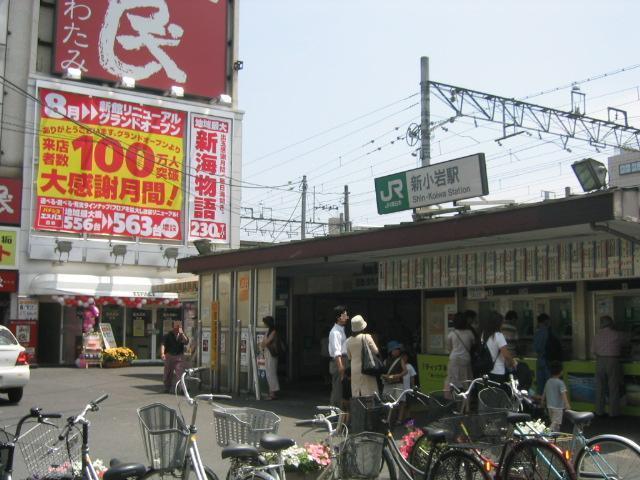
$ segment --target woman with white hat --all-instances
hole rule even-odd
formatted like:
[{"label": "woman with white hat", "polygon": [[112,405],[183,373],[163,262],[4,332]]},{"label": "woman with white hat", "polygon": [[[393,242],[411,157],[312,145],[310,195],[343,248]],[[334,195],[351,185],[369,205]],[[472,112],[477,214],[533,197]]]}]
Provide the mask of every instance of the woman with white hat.
[{"label": "woman with white hat", "polygon": [[351,370],[351,383],[352,397],[360,397],[372,395],[378,392],[378,386],[376,376],[362,374],[362,354],[363,342],[367,342],[370,349],[375,355],[379,354],[378,349],[370,334],[363,333],[367,326],[367,323],[361,315],[356,315],[351,320],[351,327],[352,335],[347,339],[346,344],[347,354],[350,360]]}]

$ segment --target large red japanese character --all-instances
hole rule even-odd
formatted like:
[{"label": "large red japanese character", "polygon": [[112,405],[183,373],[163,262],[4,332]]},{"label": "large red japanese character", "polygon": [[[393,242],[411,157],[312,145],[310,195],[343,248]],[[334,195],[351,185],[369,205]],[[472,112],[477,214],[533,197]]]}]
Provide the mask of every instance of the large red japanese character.
[{"label": "large red japanese character", "polygon": [[217,151],[218,135],[216,132],[209,132],[202,130],[198,130],[196,134],[196,138],[195,147],[198,150],[213,152]]},{"label": "large red japanese character", "polygon": [[52,188],[55,188],[59,192],[65,195],[66,191],[59,183],[68,179],[65,175],[60,175],[57,173],[57,169],[53,169],[50,173],[42,173],[42,178],[50,181],[42,186],[42,191],[46,192]]},{"label": "large red japanese character", "polygon": [[195,186],[196,194],[200,196],[209,197],[215,197],[217,192],[217,179],[198,175],[195,180]]}]

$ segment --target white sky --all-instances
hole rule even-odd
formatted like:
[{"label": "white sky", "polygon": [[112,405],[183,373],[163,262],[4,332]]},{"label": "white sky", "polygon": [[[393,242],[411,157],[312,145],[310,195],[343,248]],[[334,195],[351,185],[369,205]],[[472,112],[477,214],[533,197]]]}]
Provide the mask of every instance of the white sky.
[{"label": "white sky", "polygon": [[[278,218],[300,218],[300,180],[306,173],[309,186],[307,217],[322,221],[339,211],[314,209],[313,187],[316,207],[342,206],[343,185],[349,185],[352,223],[381,226],[410,220],[410,212],[378,216],[373,189],[374,178],[420,166],[404,139],[390,143],[405,134],[408,124],[419,121],[420,56],[430,57],[430,79],[501,96],[520,98],[640,64],[638,26],[640,2],[631,0],[592,1],[534,0],[525,1],[451,0],[240,0],[240,58],[245,64],[239,75],[239,107],[246,112],[243,133],[243,181],[272,186],[293,183],[292,191],[244,188],[242,205]],[[491,199],[511,199],[520,202],[540,201],[545,190],[562,197],[566,185],[577,193],[581,190],[569,165],[587,156],[606,162],[613,149],[597,151],[584,142],[570,141],[568,153],[556,136],[519,136],[498,144],[493,140],[502,136],[501,125],[462,119],[435,131],[432,143],[432,164],[479,152],[486,154]],[[607,105],[629,111],[630,125],[640,127],[640,66],[579,85],[586,95],[587,115],[607,119]],[[532,103],[569,110],[571,88],[528,99]],[[241,232],[242,239],[288,241],[287,231],[267,226],[264,234]],[[432,122],[452,116],[452,112],[431,95]]]}]

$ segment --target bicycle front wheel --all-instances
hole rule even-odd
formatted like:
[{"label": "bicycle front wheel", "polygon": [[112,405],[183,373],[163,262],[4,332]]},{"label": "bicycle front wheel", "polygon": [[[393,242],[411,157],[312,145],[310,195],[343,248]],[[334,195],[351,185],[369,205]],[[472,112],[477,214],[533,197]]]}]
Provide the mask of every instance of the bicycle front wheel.
[{"label": "bicycle front wheel", "polygon": [[440,455],[434,465],[429,476],[430,479],[435,480],[439,479],[444,480],[458,479],[471,480],[490,480],[491,478],[484,468],[481,461],[474,455],[464,450],[453,448]]},{"label": "bicycle front wheel", "polygon": [[640,480],[640,451],[635,443],[623,437],[615,435],[603,435],[589,439],[584,448],[577,454],[575,468],[578,479],[614,480]]},{"label": "bicycle front wheel", "polygon": [[517,443],[508,454],[501,468],[501,478],[508,480],[576,480],[576,475],[574,469],[558,448],[542,440],[530,439]]}]

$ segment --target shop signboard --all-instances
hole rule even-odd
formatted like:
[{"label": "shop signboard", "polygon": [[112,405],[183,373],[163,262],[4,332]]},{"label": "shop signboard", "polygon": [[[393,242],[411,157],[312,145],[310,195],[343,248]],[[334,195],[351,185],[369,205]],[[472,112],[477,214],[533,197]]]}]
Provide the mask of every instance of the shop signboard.
[{"label": "shop signboard", "polygon": [[426,206],[445,203],[489,194],[484,153],[464,157],[374,179],[378,214],[386,214]]},{"label": "shop signboard", "polygon": [[429,355],[419,354],[417,357],[419,382],[421,391],[428,393],[443,390],[445,383],[447,374],[448,356],[444,355]]},{"label": "shop signboard", "polygon": [[102,322],[100,324],[100,331],[102,336],[104,347],[105,349],[112,348],[116,348],[117,344],[115,338],[111,324]]},{"label": "shop signboard", "polygon": [[22,179],[6,178],[0,178],[0,224],[9,225],[14,225],[19,226],[21,221],[21,207],[22,185]]},{"label": "shop signboard", "polygon": [[189,202],[189,240],[208,239],[215,243],[229,243],[229,237],[228,231],[230,220],[230,186],[228,181],[231,173],[231,121],[227,119],[192,114],[190,118],[190,148],[191,158],[189,174],[190,194],[192,201]]},{"label": "shop signboard", "polygon": [[16,247],[18,243],[18,230],[2,229],[0,232],[0,268],[17,268],[17,251]]},{"label": "shop signboard", "polygon": [[37,299],[27,298],[18,298],[18,320],[38,320],[38,315],[39,303]]},{"label": "shop signboard", "polygon": [[61,74],[70,68],[78,69],[84,78],[120,82],[123,76],[135,79],[136,85],[167,92],[173,86],[181,86],[186,93],[213,99],[226,91],[227,60],[229,35],[226,28],[234,22],[228,22],[228,0],[145,0],[125,1],[99,0],[58,1],[53,71]]},{"label": "shop signboard", "polygon": [[24,347],[28,357],[28,363],[32,364],[37,362],[37,356],[36,358],[38,339],[38,322],[34,319],[18,319],[9,321],[9,327],[12,332],[20,344]]},{"label": "shop signboard", "polygon": [[0,292],[14,293],[18,291],[18,271],[14,270],[0,270]]},{"label": "shop signboard", "polygon": [[81,234],[101,234],[133,237],[149,240],[179,240],[183,238],[182,191],[184,164],[184,138],[186,113],[178,111],[119,100],[117,96],[104,98],[42,88],[39,90],[40,108],[39,150],[34,229]]}]

